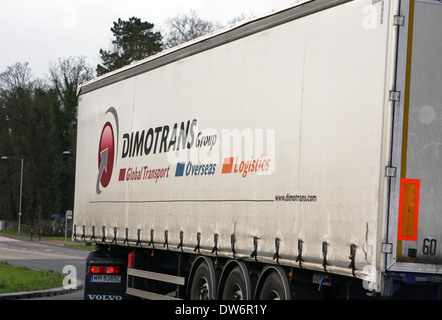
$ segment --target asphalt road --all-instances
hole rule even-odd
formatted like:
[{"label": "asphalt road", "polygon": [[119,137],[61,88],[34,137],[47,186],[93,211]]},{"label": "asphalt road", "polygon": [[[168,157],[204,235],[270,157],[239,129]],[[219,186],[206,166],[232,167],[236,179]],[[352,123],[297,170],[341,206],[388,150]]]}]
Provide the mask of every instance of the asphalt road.
[{"label": "asphalt road", "polygon": [[[26,267],[35,270],[51,270],[77,280],[77,284],[84,283],[86,260],[89,251],[85,250],[69,248],[64,246],[62,241],[39,241],[35,239],[30,242],[29,237],[25,238],[7,236],[0,234],[0,261],[5,261],[10,265]],[[76,291],[63,295],[44,297],[38,299],[75,300],[83,300],[83,290],[76,290]]]}]

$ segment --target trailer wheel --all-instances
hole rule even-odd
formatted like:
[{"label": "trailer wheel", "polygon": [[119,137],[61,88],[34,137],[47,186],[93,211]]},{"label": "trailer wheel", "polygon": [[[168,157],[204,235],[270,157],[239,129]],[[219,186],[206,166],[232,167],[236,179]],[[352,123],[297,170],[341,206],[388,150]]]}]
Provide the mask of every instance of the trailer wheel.
[{"label": "trailer wheel", "polygon": [[258,294],[259,300],[290,300],[291,296],[290,285],[288,281],[284,271],[280,268],[269,268],[267,271],[262,273],[265,275],[264,283],[263,281],[258,287]]},{"label": "trailer wheel", "polygon": [[250,299],[248,291],[246,279],[244,278],[244,274],[239,266],[236,266],[230,273],[224,285],[222,297],[223,300],[248,300]]},{"label": "trailer wheel", "polygon": [[202,262],[198,267],[193,277],[191,288],[191,292],[190,297],[191,300],[209,300],[213,295],[215,289],[212,284],[213,282],[209,267],[206,262]]}]

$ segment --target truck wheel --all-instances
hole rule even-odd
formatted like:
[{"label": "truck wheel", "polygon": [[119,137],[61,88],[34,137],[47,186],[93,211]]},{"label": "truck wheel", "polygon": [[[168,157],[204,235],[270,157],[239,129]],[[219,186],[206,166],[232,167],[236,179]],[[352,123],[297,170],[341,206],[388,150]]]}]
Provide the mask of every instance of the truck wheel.
[{"label": "truck wheel", "polygon": [[190,300],[209,300],[212,295],[213,297],[213,292],[211,275],[208,266],[206,262],[202,262],[198,267],[193,277],[191,289],[191,293]]},{"label": "truck wheel", "polygon": [[267,277],[264,282],[261,288],[259,295],[259,300],[289,300],[290,298],[289,294],[283,280],[280,275],[277,271],[272,271]]},{"label": "truck wheel", "polygon": [[247,300],[251,298],[248,295],[246,281],[244,278],[241,268],[237,265],[230,273],[224,286],[222,297],[223,300]]}]

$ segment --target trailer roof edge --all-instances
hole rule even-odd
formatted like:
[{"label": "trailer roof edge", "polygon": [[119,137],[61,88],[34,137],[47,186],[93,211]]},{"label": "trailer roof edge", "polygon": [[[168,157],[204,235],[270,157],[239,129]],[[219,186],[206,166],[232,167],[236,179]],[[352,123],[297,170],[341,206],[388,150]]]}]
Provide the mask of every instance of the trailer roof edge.
[{"label": "trailer roof edge", "polygon": [[290,5],[290,6],[274,10],[266,14],[255,17],[251,17],[237,23],[182,44],[126,66],[93,79],[79,85],[77,89],[77,97],[81,95],[152,70],[179,60],[205,51],[259,32],[314,13],[351,1],[352,0],[305,0]]}]

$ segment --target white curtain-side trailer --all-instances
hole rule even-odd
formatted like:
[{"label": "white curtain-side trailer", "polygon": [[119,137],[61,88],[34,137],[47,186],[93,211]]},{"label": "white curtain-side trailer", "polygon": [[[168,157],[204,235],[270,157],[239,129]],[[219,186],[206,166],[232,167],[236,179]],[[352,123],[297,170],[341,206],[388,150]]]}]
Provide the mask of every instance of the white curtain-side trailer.
[{"label": "white curtain-side trailer", "polygon": [[258,17],[254,17],[99,77],[79,86],[78,128],[73,240],[93,242],[97,249],[88,257],[85,290],[85,299],[122,299],[130,296],[151,299],[221,299],[226,300],[378,297],[440,299],[442,276],[442,6],[441,0],[367,0],[345,1],[317,0],[303,1]]}]

